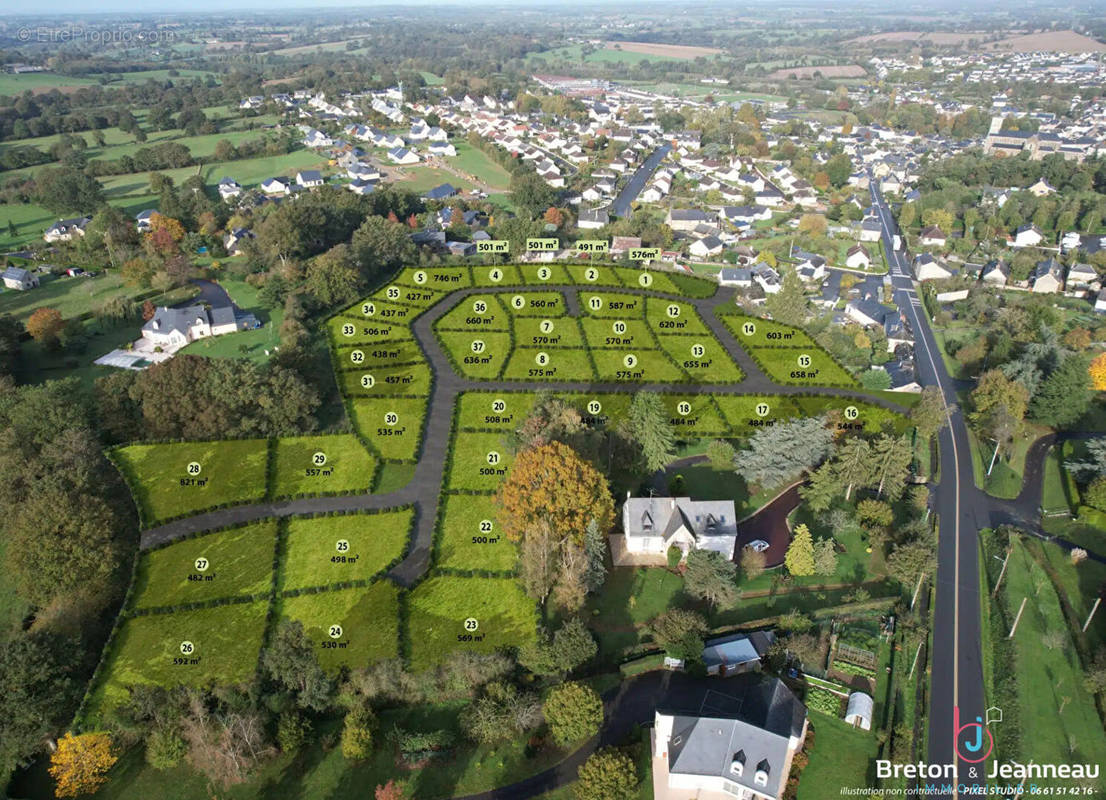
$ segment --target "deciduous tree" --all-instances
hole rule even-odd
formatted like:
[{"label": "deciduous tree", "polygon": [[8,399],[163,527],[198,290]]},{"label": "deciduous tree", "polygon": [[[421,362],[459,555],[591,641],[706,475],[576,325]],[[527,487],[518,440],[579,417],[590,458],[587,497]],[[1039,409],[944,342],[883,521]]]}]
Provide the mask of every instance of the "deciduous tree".
[{"label": "deciduous tree", "polygon": [[76,797],[83,794],[94,794],[106,781],[108,772],[119,758],[114,752],[111,736],[105,732],[95,732],[77,735],[68,732],[58,740],[57,748],[51,757],[50,773],[56,782],[55,793],[58,797]]},{"label": "deciduous tree", "polygon": [[543,712],[555,742],[563,747],[589,738],[597,733],[603,721],[603,703],[598,694],[588,686],[578,683],[566,683],[551,689],[543,705]]},{"label": "deciduous tree", "polygon": [[664,649],[667,655],[673,658],[689,661],[701,660],[705,636],[709,629],[707,622],[702,615],[690,610],[678,608],[672,608],[652,620],[649,624],[649,629],[656,644]]},{"label": "deciduous tree", "polygon": [[65,325],[65,321],[59,311],[53,308],[44,306],[34,310],[29,316],[25,324],[28,334],[37,342],[45,346],[55,345],[58,341],[59,336]]},{"label": "deciduous tree", "polygon": [[627,755],[613,748],[605,748],[592,754],[578,770],[578,777],[573,789],[575,800],[633,800],[637,795],[637,777],[633,762]]}]

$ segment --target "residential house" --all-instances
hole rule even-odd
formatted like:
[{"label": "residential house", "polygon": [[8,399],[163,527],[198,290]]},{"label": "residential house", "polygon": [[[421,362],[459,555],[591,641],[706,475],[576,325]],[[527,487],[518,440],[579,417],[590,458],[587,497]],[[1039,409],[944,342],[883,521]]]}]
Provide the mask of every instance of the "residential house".
[{"label": "residential house", "polygon": [[614,236],[609,247],[611,255],[620,255],[627,252],[632,249],[639,248],[643,245],[640,237],[626,236]]},{"label": "residential house", "polygon": [[1027,247],[1040,245],[1044,238],[1043,233],[1034,225],[1024,225],[1016,229],[1012,240],[1009,240],[1012,247]]},{"label": "residential house", "polygon": [[233,199],[238,197],[242,192],[242,187],[233,179],[225,176],[219,183],[217,187],[217,191],[224,202],[228,202]]},{"label": "residential house", "polygon": [[862,244],[857,244],[847,250],[845,263],[847,267],[854,269],[866,269],[870,268],[872,261],[871,257],[866,248]]},{"label": "residential house", "polygon": [[452,157],[457,155],[456,147],[448,141],[434,141],[429,144],[427,149],[429,154],[433,156],[444,157]]},{"label": "residential house", "polygon": [[773,294],[778,293],[781,289],[781,283],[779,274],[774,268],[763,262],[758,262],[752,266],[753,280],[759,285],[766,294]]},{"label": "residential house", "polygon": [[672,798],[697,797],[730,797],[742,800],[778,800],[783,796],[795,754],[802,748],[808,728],[806,709],[791,690],[779,679],[751,672],[736,679],[740,686],[736,690],[732,684],[711,691],[711,702],[703,701],[696,712],[656,710],[652,737],[654,796]]},{"label": "residential house", "polygon": [[623,506],[622,523],[626,552],[665,556],[672,547],[679,549],[684,557],[692,550],[704,549],[720,553],[726,560],[733,560],[737,536],[737,518],[733,500],[705,501],[694,501],[689,497],[659,497],[637,498],[627,497]]},{"label": "residential house", "polygon": [[430,201],[442,201],[455,196],[459,193],[457,189],[448,183],[444,183],[429,190],[424,194],[424,199]]},{"label": "residential house", "polygon": [[666,217],[665,221],[673,231],[692,231],[700,224],[711,224],[717,220],[716,215],[695,209],[670,209]]},{"label": "residential house", "polygon": [[1036,182],[1025,189],[1036,197],[1043,197],[1055,193],[1056,189],[1053,187],[1042,177]]},{"label": "residential house", "polygon": [[866,217],[861,221],[859,231],[859,238],[861,242],[876,242],[881,238],[882,230],[882,226],[879,220],[875,217]]},{"label": "residential house", "polygon": [[142,326],[142,336],[155,346],[174,351],[198,339],[221,335],[256,326],[257,322],[253,315],[244,315],[239,319],[233,306],[210,307],[195,305],[183,308],[158,307],[153,317]]},{"label": "residential house", "polygon": [[146,233],[150,231],[151,227],[153,214],[158,213],[156,209],[145,209],[137,214],[135,217],[136,230],[140,233]]},{"label": "residential house", "polygon": [[369,180],[365,180],[358,178],[350,182],[346,187],[352,192],[359,195],[367,195],[375,191],[376,185],[376,181]]},{"label": "residential house", "polygon": [[718,275],[718,283],[722,286],[731,286],[741,288],[749,288],[752,284],[752,273],[750,269],[742,267],[726,267],[721,270]]},{"label": "residential house", "polygon": [[38,276],[25,269],[14,267],[8,267],[2,274],[3,283],[5,288],[13,290],[22,291],[39,287],[39,280]]},{"label": "residential house", "polygon": [[715,236],[711,235],[695,241],[690,245],[689,250],[690,254],[696,258],[703,259],[713,256],[719,255],[723,249],[723,243]]},{"label": "residential house", "polygon": [[944,279],[952,277],[953,273],[944,263],[935,258],[932,254],[923,253],[916,256],[913,263],[914,278],[919,281]]},{"label": "residential house", "polygon": [[936,226],[929,226],[921,231],[919,240],[921,245],[927,247],[944,247],[947,240],[947,235]]},{"label": "residential house", "polygon": [[1092,265],[1084,263],[1074,263],[1069,268],[1065,286],[1069,290],[1089,288],[1092,283],[1098,281],[1098,273]]},{"label": "residential house", "polygon": [[582,209],[578,215],[577,224],[580,229],[599,229],[609,224],[610,220],[608,212],[605,208],[597,208],[593,209]]},{"label": "residential house", "polygon": [[260,187],[261,191],[268,195],[286,195],[290,193],[290,187],[287,181],[282,178],[268,178],[261,182]]},{"label": "residential house", "polygon": [[419,163],[420,159],[417,153],[412,150],[401,147],[397,147],[387,151],[387,157],[394,163],[401,165],[410,165]]},{"label": "residential house", "polygon": [[1063,290],[1063,268],[1061,264],[1051,257],[1037,264],[1030,277],[1031,289],[1034,293],[1056,293]]},{"label": "residential house", "polygon": [[237,256],[243,253],[240,246],[243,241],[256,238],[254,233],[250,229],[241,227],[231,230],[224,238],[224,248],[229,256]]},{"label": "residential house", "polygon": [[1106,288],[1099,291],[1094,304],[1094,311],[1097,313],[1106,313]]},{"label": "residential house", "polygon": [[296,173],[296,184],[305,188],[314,188],[324,185],[324,179],[320,171],[316,170],[305,170]]},{"label": "residential house", "polygon": [[747,226],[759,221],[766,221],[772,219],[772,211],[766,206],[760,205],[744,206],[723,206],[718,213],[719,222],[727,222],[736,226]]},{"label": "residential house", "polygon": [[826,259],[820,255],[798,252],[794,255],[801,259],[795,266],[796,275],[805,283],[814,283],[821,282],[824,278],[826,274]]},{"label": "residential house", "polygon": [[1009,280],[1010,270],[1008,265],[1004,260],[998,259],[993,259],[985,264],[981,270],[980,276],[980,280],[984,283],[995,286],[1005,286]]},{"label": "residential house", "polygon": [[51,225],[44,233],[43,239],[48,242],[70,241],[76,236],[84,236],[85,228],[91,220],[90,216],[59,220]]}]

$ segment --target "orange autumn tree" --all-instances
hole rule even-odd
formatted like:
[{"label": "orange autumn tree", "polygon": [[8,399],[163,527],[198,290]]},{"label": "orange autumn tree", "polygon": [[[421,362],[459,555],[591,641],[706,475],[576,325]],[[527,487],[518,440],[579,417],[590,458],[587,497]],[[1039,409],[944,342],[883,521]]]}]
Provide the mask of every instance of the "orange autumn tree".
[{"label": "orange autumn tree", "polygon": [[40,307],[30,314],[25,324],[28,334],[37,342],[41,344],[51,344],[56,342],[64,326],[64,320],[60,312],[50,307]]},{"label": "orange autumn tree", "polygon": [[1092,383],[1093,388],[1098,391],[1106,391],[1106,351],[1095,357],[1090,363],[1088,370]]},{"label": "orange autumn tree", "polygon": [[52,754],[49,772],[56,782],[56,797],[73,797],[96,792],[105,782],[107,773],[119,758],[112,751],[112,739],[109,733],[89,733],[76,736],[67,732],[58,742],[57,750]]},{"label": "orange autumn tree", "polygon": [[591,465],[579,457],[571,447],[556,441],[520,453],[496,495],[499,523],[509,539],[519,541],[527,531],[542,523],[560,535],[582,542],[588,523],[595,519],[600,531],[609,530],[613,520],[613,503],[604,477]]}]

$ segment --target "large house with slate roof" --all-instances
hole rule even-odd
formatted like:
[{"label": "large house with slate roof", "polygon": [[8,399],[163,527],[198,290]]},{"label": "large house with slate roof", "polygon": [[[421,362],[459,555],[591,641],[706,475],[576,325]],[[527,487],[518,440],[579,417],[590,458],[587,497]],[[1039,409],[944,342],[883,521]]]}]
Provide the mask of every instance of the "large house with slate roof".
[{"label": "large house with slate roof", "polygon": [[142,336],[155,346],[174,351],[196,340],[221,335],[256,326],[257,322],[253,315],[248,314],[238,317],[233,306],[209,307],[197,305],[181,308],[157,307],[154,316],[142,326]]},{"label": "large house with slate roof", "polygon": [[623,506],[623,526],[626,550],[630,553],[665,555],[672,546],[680,549],[685,557],[689,551],[699,549],[714,550],[729,560],[733,559],[737,538],[736,511],[733,501],[694,501],[689,497],[653,497],[649,498],[627,498]]},{"label": "large house with slate roof", "polygon": [[794,755],[803,745],[808,728],[806,709],[790,689],[779,679],[752,673],[737,677],[722,690],[712,691],[696,713],[669,712],[657,708],[652,739],[654,795],[659,800],[673,800],[691,797],[713,800],[779,800],[784,792]]}]

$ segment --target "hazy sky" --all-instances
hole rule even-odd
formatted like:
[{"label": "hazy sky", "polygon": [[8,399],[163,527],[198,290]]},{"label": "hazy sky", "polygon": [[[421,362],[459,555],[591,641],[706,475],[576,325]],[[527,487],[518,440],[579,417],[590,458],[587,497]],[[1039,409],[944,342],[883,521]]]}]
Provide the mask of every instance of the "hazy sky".
[{"label": "hazy sky", "polygon": [[[406,7],[415,6],[451,6],[460,7],[476,5],[518,6],[550,5],[549,1],[515,0],[327,0],[322,4],[313,4],[305,0],[176,0],[104,0],[93,5],[79,0],[54,0],[47,8],[39,7],[22,0],[0,0],[0,15],[7,16],[40,13],[50,15],[131,12],[145,14],[202,12],[218,12],[280,10],[312,10],[323,14],[327,8],[370,8],[376,6]],[[590,0],[589,5],[609,5],[628,2],[626,0]]]}]

